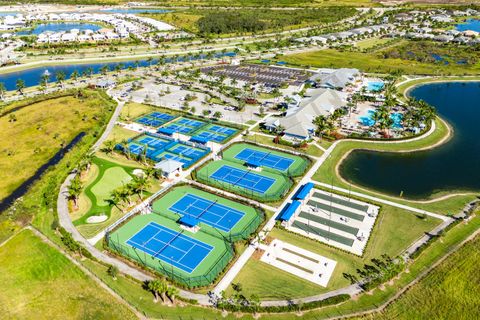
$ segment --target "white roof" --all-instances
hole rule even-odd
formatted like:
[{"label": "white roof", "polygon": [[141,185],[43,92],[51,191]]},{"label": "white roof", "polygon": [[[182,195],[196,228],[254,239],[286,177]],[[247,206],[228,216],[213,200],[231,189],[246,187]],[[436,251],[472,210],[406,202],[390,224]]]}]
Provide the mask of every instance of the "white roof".
[{"label": "white roof", "polygon": [[182,168],[183,164],[184,163],[171,159],[165,159],[155,164],[155,168],[158,169],[160,169],[165,173],[169,174],[176,171],[177,170]]}]

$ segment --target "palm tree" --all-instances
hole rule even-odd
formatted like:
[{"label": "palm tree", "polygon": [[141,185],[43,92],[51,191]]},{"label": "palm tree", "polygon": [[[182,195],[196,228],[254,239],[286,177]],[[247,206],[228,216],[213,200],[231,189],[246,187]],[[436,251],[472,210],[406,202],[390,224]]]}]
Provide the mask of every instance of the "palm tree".
[{"label": "palm tree", "polygon": [[175,303],[175,299],[179,292],[180,291],[176,288],[172,286],[169,286],[166,291],[167,296],[168,296],[172,303],[173,304]]},{"label": "palm tree", "polygon": [[217,119],[217,120],[221,118],[222,117],[222,113],[220,111],[216,111],[213,115],[213,118]]},{"label": "palm tree", "polygon": [[78,209],[78,197],[80,194],[82,190],[82,185],[78,175],[71,181],[71,182],[67,189],[68,195],[68,199],[73,201],[75,211],[76,210]]},{"label": "palm tree", "polygon": [[110,202],[120,210],[123,212],[123,211],[119,206],[119,205],[123,200],[123,196],[119,188],[115,189],[110,193]]},{"label": "palm tree", "polygon": [[4,96],[6,92],[6,88],[4,83],[2,82],[0,82],[0,99],[3,100],[4,100]]},{"label": "palm tree", "polygon": [[107,65],[103,65],[100,70],[101,72],[101,74],[106,75],[109,69]]},{"label": "palm tree", "polygon": [[56,78],[58,82],[61,86],[63,89],[63,81],[65,80],[66,76],[64,72],[62,71],[58,71],[55,75]]},{"label": "palm tree", "polygon": [[141,177],[135,176],[134,179],[133,184],[133,188],[137,194],[139,194],[140,199],[143,199],[143,192],[147,190],[151,184],[150,180],[145,177]]},{"label": "palm tree", "polygon": [[130,150],[128,141],[127,140],[123,140],[121,143],[121,147],[124,154],[127,158],[128,159],[130,159],[131,153],[130,155]]},{"label": "palm tree", "polygon": [[163,296],[165,293],[166,289],[166,285],[164,281],[158,280],[153,280],[148,282],[148,288],[154,295],[154,302],[156,303],[158,302],[159,294]]},{"label": "palm tree", "polygon": [[50,76],[49,75],[44,73],[44,75],[43,73],[40,79],[40,85],[46,89],[48,86],[48,82],[50,78]]},{"label": "palm tree", "polygon": [[16,82],[16,88],[19,93],[23,95],[24,93],[23,94],[23,90],[25,87],[25,83],[23,79],[18,79]]},{"label": "palm tree", "polygon": [[75,81],[78,79],[79,75],[78,69],[77,71],[76,69],[71,73],[70,78],[73,79]]},{"label": "palm tree", "polygon": [[104,148],[101,150],[107,154],[110,154],[114,151],[117,144],[118,143],[114,140],[109,140],[104,143]]}]

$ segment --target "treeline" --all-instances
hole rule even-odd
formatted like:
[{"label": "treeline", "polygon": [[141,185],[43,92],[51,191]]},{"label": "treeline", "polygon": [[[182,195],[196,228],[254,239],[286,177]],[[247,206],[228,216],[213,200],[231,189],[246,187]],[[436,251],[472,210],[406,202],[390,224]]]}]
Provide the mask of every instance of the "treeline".
[{"label": "treeline", "polygon": [[203,15],[197,22],[197,27],[200,33],[205,34],[220,34],[231,33],[256,32],[269,29],[273,30],[307,22],[317,24],[333,22],[352,16],[357,11],[353,8],[347,7],[327,7],[329,8],[313,9],[285,10],[251,9],[233,10],[197,10],[197,14]]}]

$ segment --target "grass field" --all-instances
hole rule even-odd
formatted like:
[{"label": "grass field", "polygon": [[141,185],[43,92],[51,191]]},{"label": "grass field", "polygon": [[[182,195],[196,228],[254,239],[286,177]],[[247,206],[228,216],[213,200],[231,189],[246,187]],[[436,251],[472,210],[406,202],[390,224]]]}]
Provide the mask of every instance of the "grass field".
[{"label": "grass field", "polygon": [[411,319],[480,319],[480,297],[477,292],[480,292],[480,274],[478,271],[478,261],[480,261],[480,238],[478,235],[475,239],[465,245],[436,268],[425,278],[407,292],[380,314],[376,314],[363,318],[366,319],[376,319],[380,320],[393,319],[404,320]]},{"label": "grass field", "polygon": [[[0,186],[0,200],[7,196],[31,176],[57,152],[81,132],[97,125],[103,120],[105,109],[113,107],[112,102],[106,100],[104,96],[95,91],[86,91],[85,98],[77,98],[70,96],[55,98],[30,104],[9,114],[0,117],[0,127],[1,137],[12,137],[0,140]],[[16,102],[1,110],[5,112],[26,103],[24,102]],[[22,169],[18,170],[18,164],[22,164]]]},{"label": "grass field", "polygon": [[0,248],[0,263],[1,267],[0,278],[2,285],[0,292],[0,311],[4,319],[83,319],[136,319],[133,313],[100,287],[60,253],[39,239],[30,230],[23,230]]},{"label": "grass field", "polygon": [[134,249],[125,242],[142,229],[148,223],[153,222],[177,232],[183,231],[175,221],[157,214],[137,215],[112,233],[109,239],[109,245],[112,249],[129,258],[158,272],[166,275],[170,278],[187,286],[192,287],[206,286],[213,282],[233,256],[233,252],[229,251],[228,244],[221,239],[206,233],[201,230],[195,233],[186,232],[185,235],[189,237],[200,241],[213,247],[203,261],[201,261],[195,269],[189,273],[179,268],[157,258],[152,259],[152,256],[146,254],[138,249]]},{"label": "grass field", "polygon": [[378,45],[381,45],[389,42],[392,39],[388,39],[382,38],[375,37],[367,39],[358,41],[357,43],[356,41],[356,47],[361,50],[368,49],[374,47]]},{"label": "grass field", "polygon": [[248,238],[251,232],[257,229],[257,228],[263,220],[260,212],[259,212],[253,207],[212,194],[190,186],[180,186],[172,189],[160,198],[156,199],[152,204],[152,208],[153,212],[168,217],[173,220],[177,220],[180,215],[169,209],[186,194],[191,194],[200,197],[239,211],[245,214],[235,225],[230,232],[223,231],[207,224],[201,222],[201,228],[210,230],[210,234],[216,234],[220,237],[234,238],[234,241]]},{"label": "grass field", "polygon": [[293,183],[290,179],[283,175],[278,174],[266,171],[257,172],[253,171],[255,174],[276,180],[263,194],[259,192],[248,189],[238,185],[214,179],[210,177],[214,173],[223,166],[228,166],[245,171],[249,170],[246,167],[240,164],[224,160],[210,161],[196,172],[196,179],[204,183],[232,192],[237,193],[244,196],[262,201],[275,201],[281,199],[284,195],[291,187]]},{"label": "grass field", "polygon": [[357,68],[364,72],[377,73],[391,73],[398,70],[405,74],[438,75],[455,75],[478,74],[480,71],[480,66],[475,65],[470,67],[458,65],[446,65],[405,60],[397,58],[382,58],[380,53],[367,53],[343,51],[332,49],[323,50],[282,56],[277,59],[286,61],[289,65],[334,68]]},{"label": "grass field", "polygon": [[269,155],[273,155],[289,159],[293,161],[289,167],[285,170],[279,170],[266,166],[262,166],[262,169],[269,171],[275,172],[279,172],[291,176],[298,176],[303,175],[308,167],[309,161],[305,158],[288,153],[270,149],[261,147],[256,145],[245,143],[235,143],[227,149],[223,151],[223,158],[226,160],[240,163],[244,163],[244,161],[235,158],[235,156],[245,149],[249,149],[259,151],[267,154],[267,158]]},{"label": "grass field", "polygon": [[[383,205],[363,257],[359,257],[328,246],[308,238],[277,228],[273,229],[269,236],[276,238],[321,255],[338,262],[327,288],[320,287],[309,283],[304,290],[297,290],[297,285],[305,282],[293,275],[292,275],[258,261],[247,264],[234,281],[242,284],[245,294],[256,294],[265,299],[275,299],[298,298],[323,293],[349,285],[348,281],[341,275],[345,272],[353,274],[366,263],[370,263],[370,258],[377,258],[385,253],[393,257],[399,254],[412,243],[426,232],[431,230],[441,222],[436,219],[428,217],[424,220],[409,212],[395,207]],[[265,273],[263,277],[256,277],[257,273]],[[288,287],[293,282],[292,288]],[[280,291],[274,288],[282,288]],[[229,289],[228,293],[233,292]]]}]

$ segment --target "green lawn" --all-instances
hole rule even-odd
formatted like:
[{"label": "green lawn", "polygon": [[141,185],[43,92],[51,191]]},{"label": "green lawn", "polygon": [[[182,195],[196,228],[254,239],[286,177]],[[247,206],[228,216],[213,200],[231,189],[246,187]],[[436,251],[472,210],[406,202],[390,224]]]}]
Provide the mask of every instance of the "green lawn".
[{"label": "green lawn", "polygon": [[[241,283],[247,295],[256,294],[265,299],[277,299],[296,298],[323,293],[349,285],[348,281],[342,276],[343,272],[354,274],[356,269],[362,267],[364,263],[369,263],[371,258],[377,258],[385,253],[392,257],[398,255],[417,239],[440,223],[438,219],[428,217],[424,220],[409,212],[395,207],[383,205],[363,257],[359,257],[331,247],[314,240],[277,228],[273,229],[269,236],[276,238],[302,248],[316,253],[336,261],[337,265],[326,289],[312,284],[305,285],[305,290],[298,290],[294,287],[290,288],[284,288],[286,283],[303,283],[304,281],[293,275],[287,273],[258,261],[247,264],[234,281]],[[259,273],[264,275],[260,277],[255,276]],[[271,290],[275,287],[283,290]],[[233,292],[229,289],[228,293]]]},{"label": "green lawn", "polygon": [[356,42],[356,47],[361,50],[368,49],[378,45],[381,45],[389,42],[392,39],[389,39],[374,37],[372,38],[371,38],[363,40]]},{"label": "green lawn", "polygon": [[[2,109],[2,114],[17,107],[22,107],[6,115],[0,116],[0,135],[9,139],[0,139],[0,199],[3,199],[30,177],[57,152],[81,132],[85,132],[109,119],[107,109],[113,108],[114,104],[108,97],[96,91],[86,90],[82,98],[77,98],[72,95],[43,100],[39,102],[21,101],[13,103]],[[21,170],[18,169],[21,163]]]},{"label": "green lawn", "polygon": [[478,236],[473,240],[465,245],[436,268],[425,278],[407,292],[380,314],[375,314],[365,318],[382,320],[393,319],[404,320],[411,319],[480,319],[480,274],[478,271],[478,263],[480,260],[480,237]]},{"label": "green lawn", "polygon": [[[91,170],[94,172],[86,176],[83,181],[84,189],[79,198],[79,209],[75,211],[71,205],[71,216],[77,229],[87,238],[94,236],[104,228],[125,214],[120,209],[109,202],[111,192],[132,180],[135,167],[118,165],[119,164],[96,157],[93,161]],[[107,215],[108,219],[104,222],[91,224],[87,223],[87,218],[94,215]],[[159,189],[159,181],[151,178],[151,184],[144,196],[147,196]],[[139,201],[139,196],[133,196],[132,201]],[[121,207],[124,211],[128,208]]]},{"label": "green lawn", "polygon": [[9,319],[136,319],[133,313],[87,276],[76,266],[60,253],[42,241],[29,230],[23,230],[0,248],[0,263],[1,267],[0,278],[2,285],[0,292],[0,311],[2,318]]}]

